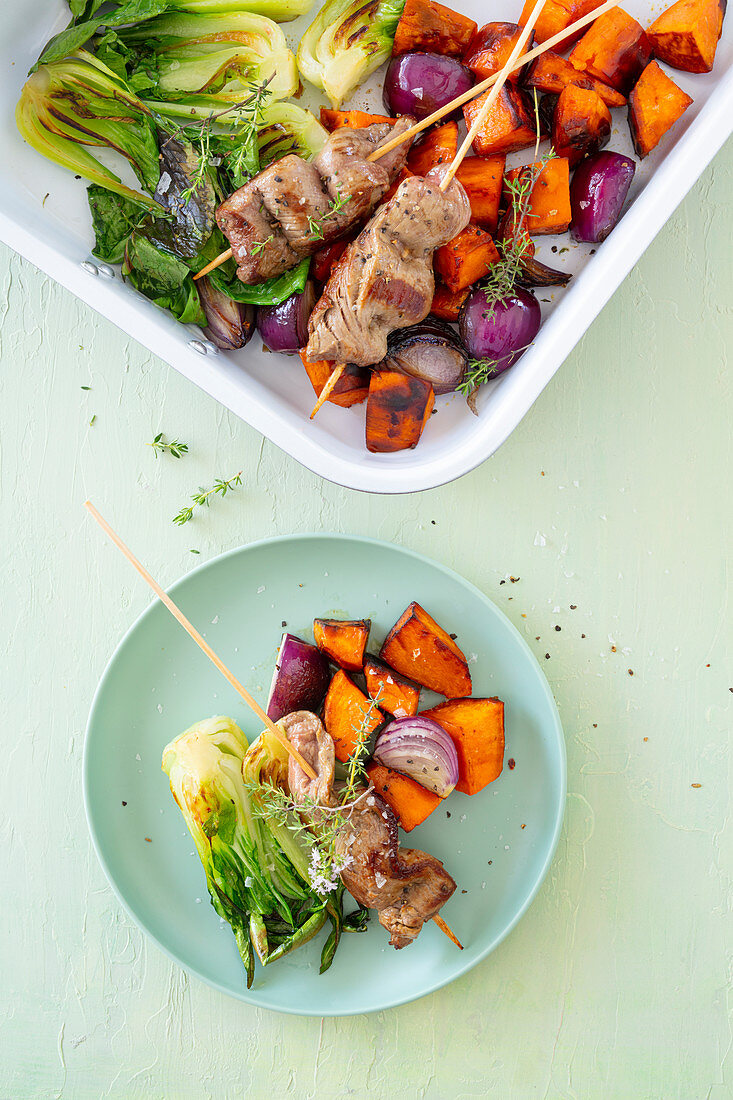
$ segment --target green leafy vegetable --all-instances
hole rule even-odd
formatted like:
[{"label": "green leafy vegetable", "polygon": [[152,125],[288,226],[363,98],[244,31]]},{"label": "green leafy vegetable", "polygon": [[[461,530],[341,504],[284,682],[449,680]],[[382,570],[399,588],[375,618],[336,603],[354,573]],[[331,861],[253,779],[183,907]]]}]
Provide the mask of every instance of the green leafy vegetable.
[{"label": "green leafy vegetable", "polygon": [[122,0],[104,16],[96,19],[91,18],[102,5],[103,0],[92,0],[91,4],[85,5],[77,2],[70,7],[75,18],[68,27],[57,35],[49,42],[32,71],[40,66],[60,61],[81,48],[93,37],[102,26],[115,27],[152,18],[166,11],[171,6],[168,0]]},{"label": "green leafy vegetable", "polygon": [[327,0],[312,23],[303,34],[297,54],[297,64],[302,75],[312,84],[324,90],[334,106],[338,108],[343,100],[390,55],[395,32],[404,4],[404,0],[372,0],[368,3],[358,0]]},{"label": "green leafy vegetable", "polygon": [[235,301],[246,304],[259,305],[277,305],[289,298],[292,294],[301,292],[304,288],[307,280],[310,263],[310,258],[306,257],[295,268],[255,286],[244,284],[236,277],[236,266],[231,260],[212,271],[207,276],[214,286]]},{"label": "green leafy vegetable", "polygon": [[92,184],[87,188],[87,192],[95,237],[93,255],[108,263],[122,263],[127,240],[134,229],[138,228],[148,214],[147,208],[98,185]]},{"label": "green leafy vegetable", "polygon": [[16,123],[21,134],[29,144],[49,159],[122,196],[152,208],[158,208],[154,200],[122,183],[119,177],[85,150],[84,146],[107,147],[126,158],[144,188],[151,193],[155,190],[159,177],[157,138],[151,112],[115,73],[88,52],[81,52],[58,63],[46,65],[34,72],[25,83],[16,110]]},{"label": "green leafy vegetable", "polygon": [[205,326],[206,320],[197,289],[187,265],[174,256],[157,247],[141,232],[136,230],[131,235],[126,243],[122,272],[124,277],[140,292],[162,309],[168,309],[181,323]]}]

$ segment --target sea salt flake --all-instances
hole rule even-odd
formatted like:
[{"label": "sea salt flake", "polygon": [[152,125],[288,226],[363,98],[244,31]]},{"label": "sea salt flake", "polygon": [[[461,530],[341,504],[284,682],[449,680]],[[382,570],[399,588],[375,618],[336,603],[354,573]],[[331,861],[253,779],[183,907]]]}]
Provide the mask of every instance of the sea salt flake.
[{"label": "sea salt flake", "polygon": [[214,625],[218,624],[219,620],[219,618],[218,613],[211,621],[212,625]]},{"label": "sea salt flake", "polygon": [[259,586],[257,589],[257,594],[260,594],[266,590],[266,586]]},{"label": "sea salt flake", "polygon": [[538,531],[535,536],[534,541],[534,545],[540,547],[546,546],[546,537]]},{"label": "sea salt flake", "polygon": [[157,704],[157,709],[160,714],[164,713],[163,712],[163,707],[161,704]]},{"label": "sea salt flake", "polygon": [[141,755],[138,753],[137,753],[135,758],[137,761],[141,761]]},{"label": "sea salt flake", "polygon": [[375,874],[375,881],[378,888],[381,889],[385,884],[387,880],[386,877],[377,871]]}]

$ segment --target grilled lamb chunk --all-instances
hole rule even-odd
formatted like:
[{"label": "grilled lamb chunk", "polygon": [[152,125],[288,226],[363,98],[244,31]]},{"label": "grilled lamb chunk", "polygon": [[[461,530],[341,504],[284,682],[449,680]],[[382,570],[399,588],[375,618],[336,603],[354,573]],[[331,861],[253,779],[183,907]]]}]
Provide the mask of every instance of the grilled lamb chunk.
[{"label": "grilled lamb chunk", "polygon": [[317,779],[311,779],[297,762],[290,756],[288,763],[288,784],[292,797],[296,802],[303,803],[306,799],[321,805],[329,805],[332,800],[332,787],[334,776],[335,759],[334,742],[316,715],[308,711],[298,711],[285,716],[281,721],[287,737],[291,743],[311,766],[316,773]]},{"label": "grilled lamb chunk", "polygon": [[435,857],[416,849],[399,849],[397,822],[390,808],[375,794],[370,794],[357,804],[340,833],[337,843],[338,854],[351,857],[351,862],[341,871],[341,877],[347,889],[359,903],[378,911],[379,921],[390,934],[390,943],[397,949],[407,946],[418,936],[424,922],[431,920],[455,891],[456,883]]},{"label": "grilled lamb chunk", "polygon": [[309,361],[325,360],[367,366],[381,362],[387,354],[387,337],[390,332],[420,322],[429,313],[434,291],[432,255],[436,248],[449,242],[469,223],[471,211],[467,196],[461,184],[454,179],[444,194],[439,188],[440,172],[437,168],[424,177],[410,177],[402,182],[391,200],[378,210],[336,267],[310,317],[307,353]]},{"label": "grilled lamb chunk", "polygon": [[[410,118],[400,118],[394,125],[380,123],[355,131],[345,127],[334,132],[311,164],[291,154],[270,165],[222,203],[216,213],[217,224],[230,242],[240,280],[249,285],[256,285],[291,268],[326,244],[340,237],[368,216],[386,192],[404,164],[411,143],[407,141],[375,163],[365,159],[391,137],[406,130],[413,123]],[[332,210],[335,201],[343,204],[338,212]]]}]

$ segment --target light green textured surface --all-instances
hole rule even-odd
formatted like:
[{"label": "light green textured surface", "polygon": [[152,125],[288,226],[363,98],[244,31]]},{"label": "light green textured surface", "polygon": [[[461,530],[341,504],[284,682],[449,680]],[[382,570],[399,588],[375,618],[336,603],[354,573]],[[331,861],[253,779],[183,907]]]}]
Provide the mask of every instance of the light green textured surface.
[{"label": "light green textured surface", "polygon": [[[725,1100],[733,1090],[729,1012],[731,855],[729,738],[733,681],[728,573],[731,550],[731,384],[725,357],[732,336],[730,220],[733,150],[729,145],[702,179],[499,454],[453,486],[410,497],[370,498],[320,482],[26,263],[0,250],[0,557],[3,579],[0,661],[4,779],[0,820],[0,1098],[85,1098],[380,1097],[623,1100]],[[523,631],[544,662],[565,725],[569,764],[567,818],[557,858],[536,903],[509,939],[470,975],[428,999],[381,1015],[321,1021],[278,1016],[231,1001],[188,978],[147,942],[120,910],[90,848],[81,801],[82,733],[92,692],[116,640],[149,599],[144,587],[81,511],[90,495],[165,584],[211,554],[270,533],[322,529],[363,533],[399,542],[447,562],[485,590]],[[183,529],[169,521],[196,486],[242,468],[244,487]],[[145,444],[159,429],[190,442],[188,458],[156,460]]]}]

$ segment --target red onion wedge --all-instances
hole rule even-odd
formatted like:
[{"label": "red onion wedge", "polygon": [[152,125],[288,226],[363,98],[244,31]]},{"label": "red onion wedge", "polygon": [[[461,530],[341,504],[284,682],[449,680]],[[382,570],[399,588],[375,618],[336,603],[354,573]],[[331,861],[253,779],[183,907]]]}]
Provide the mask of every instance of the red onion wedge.
[{"label": "red onion wedge", "polygon": [[397,370],[430,383],[436,395],[454,391],[463,379],[468,361],[468,356],[455,330],[440,320],[428,318],[418,324],[393,332],[388,338],[388,355],[384,364],[387,369]]},{"label": "red onion wedge", "polygon": [[283,635],[277,658],[267,706],[267,716],[275,721],[296,710],[314,710],[319,706],[326,692],[330,678],[327,659],[317,647],[287,633]]},{"label": "red onion wedge", "polygon": [[256,310],[254,306],[237,303],[212,284],[208,278],[204,277],[198,283],[198,293],[208,322],[203,334],[222,350],[235,350],[245,346],[254,333],[256,322]]},{"label": "red onion wedge", "polygon": [[309,278],[302,292],[295,293],[278,305],[270,306],[259,306],[257,324],[258,330],[265,346],[274,352],[289,353],[296,353],[307,344],[308,336],[308,320],[316,301],[315,285]]},{"label": "red onion wedge", "polygon": [[383,94],[383,100],[390,115],[410,115],[419,120],[425,118],[471,88],[474,83],[473,73],[456,59],[439,54],[423,52],[409,52],[392,59],[386,71]]},{"label": "red onion wedge", "polygon": [[373,756],[381,764],[407,775],[442,798],[451,793],[459,779],[458,757],[455,746],[449,734],[433,720],[418,715],[393,720],[378,735]]},{"label": "red onion wedge", "polygon": [[619,220],[635,171],[635,163],[631,158],[615,152],[602,151],[581,161],[575,171],[570,187],[570,196],[572,213],[571,236],[578,241],[600,243],[606,239]]}]

